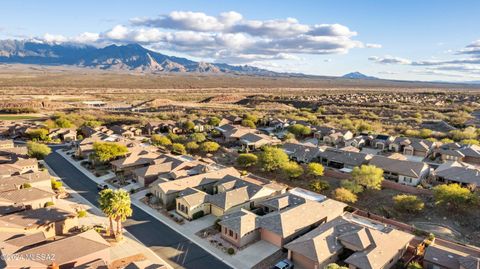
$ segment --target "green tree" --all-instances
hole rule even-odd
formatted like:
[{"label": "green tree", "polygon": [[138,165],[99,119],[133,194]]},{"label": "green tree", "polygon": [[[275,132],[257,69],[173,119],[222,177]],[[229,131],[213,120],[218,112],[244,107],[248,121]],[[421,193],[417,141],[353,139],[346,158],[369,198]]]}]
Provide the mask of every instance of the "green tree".
[{"label": "green tree", "polygon": [[55,120],[55,124],[60,128],[72,128],[73,126],[73,125],[67,118],[63,117],[60,117]]},{"label": "green tree", "polygon": [[270,146],[267,146],[263,148],[263,150],[259,155],[259,160],[262,167],[265,171],[273,171],[279,169],[283,164],[288,162],[289,160],[288,156],[282,149]]},{"label": "green tree", "polygon": [[37,143],[35,142],[30,141],[28,142],[27,143],[27,148],[29,157],[40,159],[44,159],[45,157],[51,153],[51,148],[46,145]]},{"label": "green tree", "polygon": [[425,205],[423,201],[418,197],[414,195],[400,194],[393,197],[394,205],[398,210],[408,212],[414,213],[422,211]]},{"label": "green tree", "polygon": [[478,146],[480,145],[480,141],[476,139],[465,139],[460,142],[462,144],[470,145],[474,145]]},{"label": "green tree", "polygon": [[289,132],[294,134],[296,136],[305,136],[311,134],[311,128],[302,124],[295,124],[291,126],[288,129]]},{"label": "green tree", "polygon": [[462,187],[458,184],[443,184],[437,186],[433,188],[435,204],[444,205],[450,208],[455,209],[461,209],[465,208],[469,205],[478,205],[478,195],[472,192],[467,188]]},{"label": "green tree", "polygon": [[410,262],[407,267],[407,269],[423,269],[423,266],[417,262]]},{"label": "green tree", "polygon": [[288,140],[295,139],[295,135],[292,133],[288,132],[284,135],[283,139],[286,140]]},{"label": "green tree", "polygon": [[444,138],[439,141],[445,144],[452,143],[455,141],[449,138]]},{"label": "green tree", "polygon": [[53,129],[57,127],[56,122],[51,119],[47,119],[44,123],[43,125],[45,128],[51,130],[49,129]]},{"label": "green tree", "polygon": [[40,141],[45,141],[49,140],[48,133],[49,135],[49,131],[47,129],[43,128],[39,128],[37,129],[31,129],[26,132],[26,133],[30,139]]},{"label": "green tree", "polygon": [[174,143],[172,146],[172,150],[174,153],[181,154],[186,154],[186,150],[184,145],[179,143]]},{"label": "green tree", "polygon": [[216,126],[218,126],[220,124],[221,120],[217,117],[213,116],[215,117],[211,117],[209,120],[209,125]]},{"label": "green tree", "polygon": [[316,177],[320,177],[323,176],[324,172],[324,167],[320,163],[312,162],[308,164],[308,170],[309,174],[310,174]]},{"label": "green tree", "polygon": [[95,120],[87,120],[89,121],[85,121],[84,124],[86,126],[91,127],[93,128],[98,127],[102,125],[102,122]]},{"label": "green tree", "polygon": [[328,265],[323,268],[325,269],[348,269],[348,267],[337,265],[339,264],[333,263],[332,263],[328,264]]},{"label": "green tree", "polygon": [[312,180],[309,185],[311,190],[317,192],[324,191],[322,190],[327,190],[330,188],[330,184],[326,181],[324,180],[314,179],[316,180]]},{"label": "green tree", "polygon": [[256,164],[258,162],[258,158],[255,154],[249,153],[243,153],[238,156],[237,160],[236,160],[238,165],[242,167],[249,167]]},{"label": "green tree", "polygon": [[191,141],[187,143],[186,142],[185,146],[187,150],[192,151],[198,150],[200,146],[196,143],[198,142],[192,141]]},{"label": "green tree", "polygon": [[349,190],[344,188],[338,188],[334,190],[333,195],[335,199],[343,202],[354,203],[357,201],[357,195],[353,193]]},{"label": "green tree", "polygon": [[419,132],[419,136],[423,138],[426,138],[431,137],[433,132],[431,131],[433,130],[427,129],[421,129]]},{"label": "green tree", "polygon": [[131,216],[133,212],[131,206],[131,201],[130,196],[128,192],[122,189],[114,190],[114,194],[111,200],[111,206],[113,210],[112,218],[116,221],[117,225],[117,229],[116,234],[122,237],[122,224],[127,218]]},{"label": "green tree", "polygon": [[304,174],[304,168],[297,163],[293,161],[289,161],[284,163],[283,163],[281,167],[282,171],[290,178],[297,178]]},{"label": "green tree", "polygon": [[208,141],[201,144],[200,149],[204,152],[210,153],[212,152],[216,152],[220,147],[219,143]]},{"label": "green tree", "polygon": [[341,180],[340,184],[341,186],[342,187],[350,191],[355,194],[356,194],[360,193],[364,191],[364,187],[363,186],[356,183],[355,181],[346,179],[345,180]]},{"label": "green tree", "polygon": [[352,177],[354,181],[358,184],[363,186],[368,189],[373,189],[377,190],[381,189],[381,184],[383,180],[383,170],[373,165],[362,165],[362,166],[354,168],[352,172]]},{"label": "green tree", "polygon": [[253,122],[255,124],[257,123],[259,119],[258,118],[256,115],[250,114],[245,114],[243,118],[245,119],[243,120],[248,120]]},{"label": "green tree", "polygon": [[193,141],[199,143],[204,142],[206,139],[205,135],[201,133],[194,133],[192,134],[191,134],[189,138]]},{"label": "green tree", "polygon": [[114,192],[112,189],[105,189],[101,191],[100,190],[98,201],[100,210],[108,217],[109,221],[109,233],[113,233],[114,232],[113,221],[114,211],[112,203]]},{"label": "green tree", "polygon": [[186,121],[184,124],[184,129],[190,132],[192,132],[194,130],[195,126],[194,122],[190,121]]},{"label": "green tree", "polygon": [[94,156],[95,159],[101,162],[107,162],[112,160],[120,156],[125,156],[128,152],[128,148],[124,145],[112,142],[94,142],[93,146]]},{"label": "green tree", "polygon": [[28,183],[23,183],[22,186],[23,189],[31,188],[32,187],[30,183],[26,182]]},{"label": "green tree", "polygon": [[246,120],[242,120],[241,125],[245,127],[249,127],[250,128],[255,129],[256,127],[255,123],[251,120],[244,119]]},{"label": "green tree", "polygon": [[151,136],[151,140],[153,145],[166,147],[172,145],[172,141],[167,137],[162,135],[156,134],[155,134]]}]

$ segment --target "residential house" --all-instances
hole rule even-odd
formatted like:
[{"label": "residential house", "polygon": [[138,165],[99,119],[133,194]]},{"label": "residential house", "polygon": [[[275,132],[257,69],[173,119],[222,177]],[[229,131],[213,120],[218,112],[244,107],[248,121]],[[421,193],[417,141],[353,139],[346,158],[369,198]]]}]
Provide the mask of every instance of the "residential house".
[{"label": "residential house", "polygon": [[49,137],[52,139],[58,139],[62,141],[67,142],[75,141],[77,138],[77,132],[75,129],[63,128],[56,128],[50,130],[48,136]]},{"label": "residential house", "polygon": [[191,176],[169,181],[165,181],[164,179],[159,179],[151,184],[150,190],[163,206],[169,209],[175,208],[175,200],[179,195],[180,192],[188,188],[196,188],[206,192],[212,193],[214,183],[227,176],[235,176],[239,178],[240,174],[234,167],[228,167]]},{"label": "residential house", "polygon": [[401,184],[409,185],[414,186],[418,185],[422,180],[426,179],[429,174],[430,169],[427,163],[404,160],[394,159],[382,156],[374,156],[370,159],[369,164],[381,168],[384,172],[384,179],[392,180]]},{"label": "residential house", "polygon": [[417,156],[422,157],[427,157],[431,153],[434,148],[435,144],[428,140],[415,138],[401,137],[396,137],[388,146],[390,151],[399,152],[405,155]]},{"label": "residential house", "polygon": [[321,269],[331,263],[335,263],[339,261],[346,263],[348,268],[369,269],[385,269],[392,268],[403,256],[410,242],[414,237],[412,234],[406,233],[377,222],[347,213],[316,228],[310,232],[284,246],[288,251],[288,258],[293,261],[294,265],[305,269]]},{"label": "residential house", "polygon": [[339,149],[330,148],[326,148],[325,150],[320,153],[318,157],[321,163],[326,166],[338,169],[352,169],[357,166],[360,166],[367,163],[372,157],[372,155],[359,152],[344,151]]},{"label": "residential house", "polygon": [[388,135],[378,134],[373,139],[370,144],[373,148],[379,149],[383,151],[388,149],[391,142],[393,142],[394,138],[394,137]]},{"label": "residential house", "polygon": [[5,177],[9,177],[13,175],[17,175],[26,173],[31,172],[37,172],[38,170],[38,163],[37,159],[31,158],[25,159],[21,158],[17,158],[12,161],[8,163],[4,163],[0,164],[0,178]]},{"label": "residential house", "polygon": [[1,139],[0,142],[0,149],[7,149],[14,148],[14,143],[12,139]]},{"label": "residential house", "polygon": [[435,240],[435,243],[426,247],[423,259],[423,268],[428,269],[476,269],[480,268],[480,248],[468,245],[462,245],[443,240]]},{"label": "residential house", "polygon": [[448,184],[452,183],[456,183],[465,186],[473,186],[480,187],[480,169],[472,165],[456,161],[452,162],[450,161],[440,165],[438,168],[434,170],[433,175],[436,181],[439,182]]},{"label": "residential house", "polygon": [[109,129],[113,131],[113,133],[121,136],[125,138],[132,138],[136,136],[140,136],[142,134],[142,130],[138,128],[131,126],[121,125],[114,125],[109,128]]},{"label": "residential house", "polygon": [[40,189],[48,191],[52,191],[51,186],[51,176],[47,170],[32,172],[23,174],[6,177],[0,179],[0,191],[7,189],[11,190],[18,189],[25,187],[26,185]]},{"label": "residential house", "polygon": [[25,268],[46,269],[55,267],[60,268],[72,268],[100,260],[107,264],[111,263],[110,250],[110,244],[98,234],[95,230],[92,229],[72,236],[56,238],[53,240],[42,233],[30,234],[6,240],[1,243],[0,251],[2,256],[7,257],[17,256],[18,257],[33,257],[37,256],[42,258],[36,259],[5,259],[6,267],[14,269],[17,268]]},{"label": "residential house", "polygon": [[331,199],[327,199],[321,202],[306,200],[298,205],[285,207],[281,210],[272,212],[262,216],[243,210],[228,214],[222,217],[219,223],[221,230],[221,237],[238,247],[241,247],[259,240],[264,240],[273,244],[279,247],[283,247],[284,245],[324,223],[341,215],[346,204]]},{"label": "residential house", "polygon": [[259,149],[264,146],[269,145],[275,145],[280,143],[282,142],[278,139],[274,137],[268,135],[257,133],[246,133],[239,138],[239,142],[243,149],[247,151],[254,151]]},{"label": "residential house", "polygon": [[56,194],[52,192],[33,187],[28,188],[14,189],[0,191],[0,206],[24,206],[28,209],[34,209],[41,208],[45,206],[47,202],[53,203],[55,200]]},{"label": "residential house", "polygon": [[[206,200],[209,194],[203,191],[193,188],[188,187],[188,188],[180,192],[178,198],[176,198],[176,212],[185,218],[190,220],[194,219],[197,214],[201,214],[200,216],[207,215],[205,214],[210,214],[210,208],[211,208],[210,204],[206,202]],[[201,211],[203,213],[197,213]]]},{"label": "residential house", "polygon": [[292,143],[288,142],[283,145],[283,149],[290,159],[301,163],[308,163],[314,161],[318,158],[320,154],[325,148],[323,147],[318,147],[312,144],[306,143],[305,144],[299,143]]},{"label": "residential house", "polygon": [[441,161],[460,161],[476,165],[480,165],[480,146],[472,145],[463,145],[456,143],[448,143],[450,144],[445,144],[441,146],[435,150],[435,156],[440,156]]},{"label": "residential house", "polygon": [[76,212],[71,212],[55,207],[48,207],[46,208],[41,208],[29,210],[24,210],[0,217],[0,232],[3,232],[19,234],[31,234],[40,232],[44,233],[47,237],[50,237],[67,234],[70,230],[78,225],[78,220]]},{"label": "residential house", "polygon": [[130,151],[125,158],[121,158],[110,162],[113,171],[117,174],[121,174],[125,176],[133,174],[134,170],[143,167],[147,166],[153,163],[154,160],[159,158],[160,154],[148,150],[141,147],[136,147]]},{"label": "residential house", "polygon": [[324,136],[323,135],[322,141],[326,144],[332,146],[343,146],[345,145],[345,141],[351,140],[353,138],[353,134],[352,132],[347,130],[348,131],[336,131],[331,133]]},{"label": "residential house", "polygon": [[361,149],[366,146],[367,146],[370,140],[374,138],[373,137],[366,135],[360,135],[344,141],[344,145],[345,147],[349,146]]},{"label": "residential house", "polygon": [[239,141],[241,137],[249,133],[253,133],[256,131],[255,130],[245,127],[238,125],[225,124],[217,127],[215,129],[220,132],[224,141],[227,142],[235,142]]},{"label": "residential house", "polygon": [[147,166],[135,169],[133,173],[134,178],[143,186],[149,186],[150,184],[158,179],[162,179],[163,181],[167,181],[195,175],[207,172],[210,169],[208,164],[201,161],[185,159],[180,156],[175,156],[167,154],[163,154],[158,158],[153,160],[151,164]]},{"label": "residential house", "polygon": [[319,140],[323,140],[324,137],[334,133],[337,131],[334,128],[326,126],[317,126],[315,129],[314,134],[313,132],[313,137]]}]

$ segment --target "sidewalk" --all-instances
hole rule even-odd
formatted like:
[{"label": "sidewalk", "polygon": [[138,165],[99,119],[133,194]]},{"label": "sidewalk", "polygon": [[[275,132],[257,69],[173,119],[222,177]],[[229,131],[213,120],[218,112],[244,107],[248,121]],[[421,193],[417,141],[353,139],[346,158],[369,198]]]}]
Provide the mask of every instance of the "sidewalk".
[{"label": "sidewalk", "polygon": [[[159,257],[147,247],[140,242],[132,235],[126,231],[124,231],[124,240],[117,244],[112,245],[110,249],[111,260],[113,261],[139,254],[143,254],[147,259],[151,263],[165,266],[166,268],[173,269],[169,264]],[[84,225],[88,226],[95,225],[101,225],[108,226],[109,221],[100,210],[63,182],[62,182],[66,192],[70,194],[70,197],[65,199],[61,199],[57,202],[59,207],[68,208],[80,207],[88,212],[86,217],[78,219],[80,226]],[[43,165],[47,168],[50,174],[58,180],[61,180],[50,167],[46,163],[42,161]]]},{"label": "sidewalk", "polygon": [[[186,221],[184,225],[180,225],[139,200],[144,197],[148,190],[143,190],[131,195],[131,202],[142,210],[184,236],[217,258],[221,260],[231,267],[240,269],[252,267],[267,257],[279,250],[277,246],[261,240],[253,244],[242,250],[238,251],[233,255],[229,255],[214,246],[207,241],[197,236],[195,233],[207,227],[212,225],[215,220],[214,216],[208,215],[192,222]],[[89,178],[93,181],[98,183],[105,184],[102,180],[96,177],[86,169],[76,162],[69,156],[60,150],[57,150],[58,153],[77,168]],[[114,188],[113,186],[109,185],[109,187]]]}]

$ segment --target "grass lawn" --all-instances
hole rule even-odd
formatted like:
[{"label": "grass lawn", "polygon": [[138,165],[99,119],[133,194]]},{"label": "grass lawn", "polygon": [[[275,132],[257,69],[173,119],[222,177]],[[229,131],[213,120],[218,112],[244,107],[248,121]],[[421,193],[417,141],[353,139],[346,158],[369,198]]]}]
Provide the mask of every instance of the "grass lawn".
[{"label": "grass lawn", "polygon": [[0,114],[0,120],[26,120],[42,118],[40,116],[36,115],[20,115],[4,114]]}]

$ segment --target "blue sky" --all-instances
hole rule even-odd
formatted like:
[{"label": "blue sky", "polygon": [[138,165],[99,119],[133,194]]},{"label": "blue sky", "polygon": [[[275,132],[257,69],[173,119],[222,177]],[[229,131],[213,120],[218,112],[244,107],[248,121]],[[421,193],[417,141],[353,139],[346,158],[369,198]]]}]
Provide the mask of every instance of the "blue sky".
[{"label": "blue sky", "polygon": [[480,80],[480,1],[317,1],[248,1],[97,1],[24,1],[3,1],[0,13],[0,38],[33,38],[54,42],[82,42],[100,46],[111,43],[127,43],[136,42],[164,53],[187,57],[197,60],[224,62],[235,64],[250,64],[279,71],[288,71],[322,75],[341,75],[354,71],[385,78],[416,80],[442,80],[455,81]]}]

